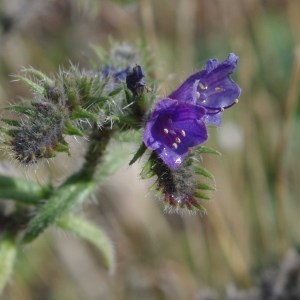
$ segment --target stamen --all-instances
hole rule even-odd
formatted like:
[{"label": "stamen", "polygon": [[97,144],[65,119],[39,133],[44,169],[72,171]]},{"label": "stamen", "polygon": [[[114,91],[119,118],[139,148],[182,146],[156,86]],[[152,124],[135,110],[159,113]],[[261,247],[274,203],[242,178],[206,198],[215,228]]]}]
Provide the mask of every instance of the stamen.
[{"label": "stamen", "polygon": [[172,146],[175,150],[176,149],[178,148],[178,145],[175,143],[173,143]]},{"label": "stamen", "polygon": [[163,130],[165,134],[168,134],[169,132],[167,128],[164,128]]},{"label": "stamen", "polygon": [[186,132],[183,130],[180,131],[180,132],[183,137],[187,136],[186,135]]},{"label": "stamen", "polygon": [[207,85],[204,84],[200,82],[199,85],[200,89],[205,90],[208,88]]},{"label": "stamen", "polygon": [[220,107],[221,112],[222,112],[226,109],[222,107],[221,109]]},{"label": "stamen", "polygon": [[219,87],[215,87],[215,89],[213,89],[217,92],[219,92],[223,91],[223,88]]},{"label": "stamen", "polygon": [[200,97],[200,92],[197,91],[196,94],[197,99],[201,98]]},{"label": "stamen", "polygon": [[177,144],[180,144],[181,142],[180,138],[178,137],[177,136],[175,140]]},{"label": "stamen", "polygon": [[234,103],[235,101],[236,105],[239,101],[239,99],[235,99]]}]

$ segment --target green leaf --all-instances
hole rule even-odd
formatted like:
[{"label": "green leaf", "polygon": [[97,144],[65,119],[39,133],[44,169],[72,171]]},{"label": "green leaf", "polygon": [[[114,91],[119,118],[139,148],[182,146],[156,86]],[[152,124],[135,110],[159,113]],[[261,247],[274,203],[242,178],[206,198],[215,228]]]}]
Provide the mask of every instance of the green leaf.
[{"label": "green leaf", "polygon": [[196,147],[195,151],[200,154],[214,154],[219,156],[223,155],[220,152],[212,148],[204,146],[201,146],[197,148]]},{"label": "green leaf", "polygon": [[211,185],[203,183],[198,183],[196,187],[197,189],[204,190],[209,190],[214,191],[215,189],[215,187]]},{"label": "green leaf", "polygon": [[83,136],[83,132],[78,128],[71,123],[73,122],[67,121],[65,124],[64,134],[71,135]]},{"label": "green leaf", "polygon": [[77,105],[75,109],[73,111],[71,115],[71,119],[91,119],[93,121],[97,121],[97,115],[86,110]]},{"label": "green leaf", "polygon": [[25,84],[34,92],[38,94],[43,96],[44,94],[44,87],[43,87],[26,77],[25,76],[17,75],[18,76],[14,76],[23,82]]},{"label": "green leaf", "polygon": [[97,227],[89,222],[77,216],[72,215],[68,215],[60,219],[56,224],[61,228],[67,230],[82,238],[86,240],[92,244],[100,250],[103,256],[103,262],[105,267],[110,270],[113,270],[115,263],[115,259],[113,246],[111,241],[105,232],[101,228]]},{"label": "green leaf", "polygon": [[54,85],[54,81],[47,76],[42,72],[31,67],[27,68],[25,68],[24,67],[23,72],[29,73],[33,75],[44,82],[45,83],[49,86],[50,86]]},{"label": "green leaf", "polygon": [[137,161],[145,152],[147,149],[147,148],[143,142],[137,151],[132,159],[129,163],[129,165],[131,165]]},{"label": "green leaf", "polygon": [[0,242],[0,295],[3,291],[5,286],[9,280],[13,272],[14,266],[18,251],[17,246],[13,240],[9,237],[4,237]]},{"label": "green leaf", "polygon": [[108,97],[112,97],[116,95],[122,91],[124,89],[122,88],[117,88],[115,89],[108,94]]},{"label": "green leaf", "polygon": [[8,109],[6,110],[12,111],[16,113],[21,113],[27,115],[32,115],[33,109],[25,105],[19,104],[21,105],[11,105],[5,109]]},{"label": "green leaf", "polygon": [[205,194],[200,192],[196,192],[195,191],[194,196],[202,200],[210,200],[209,196],[208,196]]},{"label": "green leaf", "polygon": [[203,167],[197,166],[195,169],[196,174],[201,175],[207,178],[214,180],[214,178],[213,174],[208,171],[208,170]]},{"label": "green leaf", "polygon": [[149,159],[144,166],[141,172],[141,178],[144,179],[148,179],[154,176],[154,174],[152,170],[152,161],[153,160]]},{"label": "green leaf", "polygon": [[43,199],[47,198],[51,194],[52,190],[52,186],[42,186],[34,182],[28,180],[0,175],[0,189],[1,193],[0,195],[1,199],[11,199],[19,202],[25,204],[32,204],[36,205]]},{"label": "green leaf", "polygon": [[59,143],[55,145],[55,151],[60,152],[66,152],[69,156],[70,154],[70,150],[69,146],[66,142],[64,143]]},{"label": "green leaf", "polygon": [[11,126],[18,127],[20,127],[20,122],[16,120],[10,119],[2,119],[3,122]]}]

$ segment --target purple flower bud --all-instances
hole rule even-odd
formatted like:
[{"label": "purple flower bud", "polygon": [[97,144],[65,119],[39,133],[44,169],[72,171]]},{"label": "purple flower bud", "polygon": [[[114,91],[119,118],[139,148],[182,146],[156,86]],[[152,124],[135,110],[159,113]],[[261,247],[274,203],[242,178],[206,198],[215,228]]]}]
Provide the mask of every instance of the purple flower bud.
[{"label": "purple flower bud", "polygon": [[125,68],[121,69],[118,69],[110,65],[106,65],[104,69],[102,71],[102,75],[106,78],[110,76],[111,77],[117,82],[125,81],[127,75],[130,69],[130,67],[129,66]]},{"label": "purple flower bud", "polygon": [[168,166],[173,169],[177,169],[181,163],[188,154],[189,148],[200,144],[206,141],[208,136],[204,120],[206,111],[203,107],[187,102],[183,102],[167,98],[159,101],[153,111],[146,125],[144,133],[144,142],[147,147],[155,151]]},{"label": "purple flower bud", "polygon": [[225,61],[221,62],[214,58],[207,61],[205,69],[201,70],[190,76],[173,92],[169,96],[169,98],[193,103],[203,106],[206,110],[206,114],[205,121],[210,124],[217,126],[221,124],[221,115],[225,108],[226,109],[237,103],[237,100],[241,93],[240,87],[231,79],[230,75],[234,72],[238,62],[238,57],[231,52]]},{"label": "purple flower bud", "polygon": [[128,89],[132,91],[134,94],[141,95],[143,92],[146,85],[144,79],[143,79],[145,76],[142,70],[141,66],[137,65],[132,69],[132,71],[127,74],[126,78],[126,82]]}]

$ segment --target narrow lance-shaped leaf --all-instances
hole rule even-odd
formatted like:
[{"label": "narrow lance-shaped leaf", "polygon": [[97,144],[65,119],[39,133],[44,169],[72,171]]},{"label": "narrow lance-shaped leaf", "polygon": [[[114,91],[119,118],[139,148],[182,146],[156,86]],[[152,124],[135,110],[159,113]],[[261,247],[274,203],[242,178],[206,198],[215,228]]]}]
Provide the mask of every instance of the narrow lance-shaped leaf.
[{"label": "narrow lance-shaped leaf", "polygon": [[147,149],[147,148],[143,142],[137,151],[132,159],[129,163],[129,165],[131,165],[137,161],[145,152]]},{"label": "narrow lance-shaped leaf", "polygon": [[52,186],[48,185],[49,186],[42,186],[39,184],[26,179],[14,178],[6,176],[0,175],[0,188],[1,192],[0,199],[10,199],[15,200],[24,204],[37,204],[50,195],[52,191]]},{"label": "narrow lance-shaped leaf", "polygon": [[221,152],[218,151],[212,148],[205,146],[201,146],[197,148],[196,147],[195,152],[196,152],[200,154],[214,154],[220,156],[222,155]]},{"label": "narrow lance-shaped leaf", "polygon": [[86,220],[74,215],[69,215],[60,219],[57,224],[60,228],[65,229],[86,240],[92,244],[100,250],[103,256],[103,260],[104,266],[108,269],[112,271],[114,267],[115,263],[114,251],[113,246],[111,241],[105,232],[101,228],[97,227]]},{"label": "narrow lance-shaped leaf", "polygon": [[29,68],[25,68],[22,70],[23,72],[31,74],[40,80],[41,80],[49,86],[54,85],[54,81],[45,74],[42,72],[31,67]]},{"label": "narrow lance-shaped leaf", "polygon": [[17,75],[16,78],[20,80],[28,86],[31,90],[39,95],[43,95],[44,91],[44,88],[40,85],[37,83],[36,83],[28,78],[24,76]]},{"label": "narrow lance-shaped leaf", "polygon": [[5,286],[9,280],[13,272],[14,265],[17,255],[17,246],[13,240],[9,237],[4,237],[0,242],[0,294],[1,294]]}]

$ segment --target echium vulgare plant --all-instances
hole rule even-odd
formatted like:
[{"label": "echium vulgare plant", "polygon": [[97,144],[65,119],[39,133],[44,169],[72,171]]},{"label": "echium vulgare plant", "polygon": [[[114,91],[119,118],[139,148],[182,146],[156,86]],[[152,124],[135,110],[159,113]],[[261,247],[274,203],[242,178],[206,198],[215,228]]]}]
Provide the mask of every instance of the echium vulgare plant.
[{"label": "echium vulgare plant", "polygon": [[[66,70],[60,70],[58,74],[49,76],[33,68],[24,69],[24,75],[15,77],[30,87],[33,93],[32,99],[25,99],[7,107],[8,117],[2,119],[1,134],[1,144],[3,152],[12,160],[26,166],[55,157],[59,151],[71,156],[71,151],[67,136],[78,136],[85,137],[87,146],[82,167],[58,186],[36,184],[32,181],[19,178],[0,175],[0,196],[2,200],[13,200],[16,208],[8,214],[0,210],[0,292],[11,274],[16,256],[21,246],[34,240],[51,225],[69,230],[92,243],[102,251],[105,265],[111,269],[113,262],[112,247],[106,235],[100,229],[75,214],[72,209],[90,197],[98,186],[127,159],[130,166],[146,154],[146,159],[141,174],[142,178],[155,177],[154,188],[162,198],[167,211],[206,211],[200,201],[209,199],[206,192],[214,189],[213,175],[201,165],[202,155],[208,153],[218,154],[219,152],[203,145],[208,138],[208,125],[220,126],[223,111],[237,103],[242,89],[230,78],[238,63],[238,57],[232,53],[221,63],[216,59],[209,59],[204,68],[189,77],[174,91],[164,98],[156,100],[156,91],[149,71],[150,65],[149,60],[131,46],[123,44],[115,46],[108,54],[99,48],[95,48],[99,61],[94,69],[81,69],[72,65]],[[130,160],[117,144],[126,142],[133,142],[140,144],[136,153]]]}]

